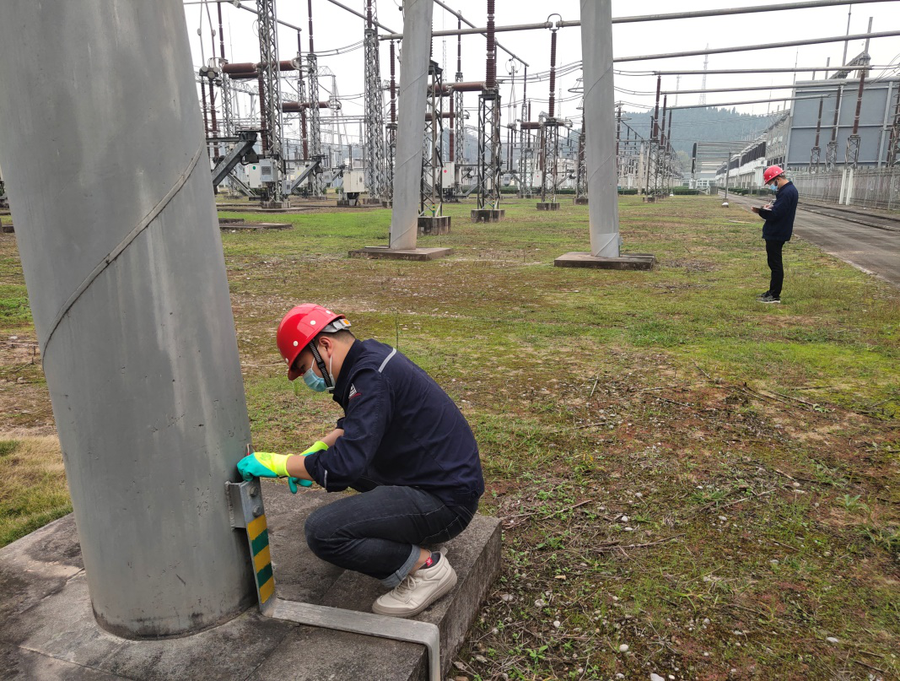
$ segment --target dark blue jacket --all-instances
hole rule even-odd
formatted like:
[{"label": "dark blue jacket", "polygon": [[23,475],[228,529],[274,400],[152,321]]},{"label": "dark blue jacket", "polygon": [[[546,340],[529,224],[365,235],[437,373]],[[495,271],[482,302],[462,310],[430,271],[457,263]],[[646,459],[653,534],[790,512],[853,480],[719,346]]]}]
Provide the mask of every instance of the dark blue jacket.
[{"label": "dark blue jacket", "polygon": [[759,214],[765,221],[762,232],[763,240],[790,241],[798,202],[798,191],[791,181],[777,190],[775,201],[770,209],[760,208]]},{"label": "dark blue jacket", "polygon": [[416,487],[429,492],[451,507],[463,507],[473,510],[484,489],[482,470],[476,441],[467,422],[453,401],[426,372],[393,348],[373,340],[355,340],[344,360],[335,387],[333,398],[344,410],[345,415],[336,425],[345,432],[330,449],[306,456],[305,464],[310,476],[328,491],[341,491],[364,477],[382,484]]}]

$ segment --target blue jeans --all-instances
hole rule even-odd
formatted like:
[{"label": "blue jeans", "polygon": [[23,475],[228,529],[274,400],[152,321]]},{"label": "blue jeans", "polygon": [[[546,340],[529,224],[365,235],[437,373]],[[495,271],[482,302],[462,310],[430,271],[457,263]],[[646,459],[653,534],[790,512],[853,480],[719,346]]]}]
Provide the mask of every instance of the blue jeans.
[{"label": "blue jeans", "polygon": [[468,525],[477,509],[450,508],[434,496],[422,490],[410,487],[382,485],[374,487],[367,491],[340,499],[311,513],[305,524],[306,542],[317,557],[342,568],[356,571],[378,579],[388,588],[394,588],[408,575],[420,557],[420,549],[447,541],[461,533]]}]

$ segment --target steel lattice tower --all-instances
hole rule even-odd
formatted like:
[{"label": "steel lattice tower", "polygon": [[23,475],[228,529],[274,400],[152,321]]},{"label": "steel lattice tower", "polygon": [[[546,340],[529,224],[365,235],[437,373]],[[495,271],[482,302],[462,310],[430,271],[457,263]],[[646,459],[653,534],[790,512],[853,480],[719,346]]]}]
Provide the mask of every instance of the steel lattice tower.
[{"label": "steel lattice tower", "polygon": [[[312,0],[308,0],[309,30],[309,50],[307,55],[309,94],[309,159],[324,161],[322,150],[319,103],[319,91],[317,58],[314,48],[312,9]],[[311,196],[320,196],[324,194],[324,188],[320,172],[315,172],[310,175],[309,182]]]},{"label": "steel lattice tower", "polygon": [[487,31],[487,58],[485,86],[479,97],[478,112],[478,171],[477,183],[478,190],[477,207],[480,211],[486,209],[499,210],[500,200],[501,152],[501,100],[496,75],[496,45],[494,29],[494,18],[495,0],[488,0]]},{"label": "steel lattice tower", "polygon": [[420,202],[420,216],[427,217],[442,216],[443,126],[443,91],[442,70],[433,60],[429,64],[429,74],[430,78],[429,95],[426,101],[426,112],[423,145],[422,176]]},{"label": "steel lattice tower", "polygon": [[393,201],[394,168],[396,152],[397,121],[396,112],[397,99],[395,42],[391,39],[390,44],[390,121],[386,127],[387,138],[386,143],[385,193],[385,200],[389,202]]},{"label": "steel lattice tower", "polygon": [[887,162],[889,166],[894,166],[900,164],[900,87],[898,87],[896,100],[894,117],[890,135],[890,139],[888,153]]},{"label": "steel lattice tower", "polygon": [[582,127],[578,139],[577,173],[576,176],[576,198],[584,198],[587,194],[587,176],[585,152],[585,123],[583,118]]},{"label": "steel lattice tower", "polygon": [[273,180],[270,184],[270,198],[276,202],[280,202],[283,194],[282,179],[282,129],[280,83],[280,73],[278,55],[275,8],[275,0],[257,0],[259,43],[260,41],[261,82],[265,86],[260,93],[261,108],[265,99],[264,123],[265,127],[264,135],[267,156],[273,160]]},{"label": "steel lattice tower", "polygon": [[478,193],[477,206],[479,210],[488,209],[497,210],[500,204],[501,149],[500,140],[500,110],[501,98],[497,87],[491,90],[485,89],[479,97],[478,108],[478,124],[479,128],[478,147]]},{"label": "steel lattice tower", "polygon": [[367,0],[367,25],[364,36],[365,84],[364,88],[365,144],[365,182],[370,197],[381,200],[386,199],[385,149],[383,99],[377,31],[374,24],[373,0]]}]

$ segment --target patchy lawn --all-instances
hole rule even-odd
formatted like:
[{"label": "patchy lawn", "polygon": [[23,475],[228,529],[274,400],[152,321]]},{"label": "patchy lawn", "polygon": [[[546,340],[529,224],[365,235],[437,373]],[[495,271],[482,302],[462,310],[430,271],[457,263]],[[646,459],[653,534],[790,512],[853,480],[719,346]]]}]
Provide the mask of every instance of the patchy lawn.
[{"label": "patchy lawn", "polygon": [[[481,510],[503,520],[504,567],[455,663],[458,679],[648,679],[653,672],[667,679],[900,679],[900,293],[798,239],[787,245],[784,305],[763,307],[753,300],[769,283],[758,218],[737,208],[723,210],[714,197],[673,197],[652,205],[623,196],[619,212],[625,252],[655,253],[660,265],[649,273],[553,268],[553,258],[571,250],[589,251],[587,209],[565,203],[554,213],[535,211],[534,201],[506,203],[507,219],[497,224],[470,224],[470,204],[445,207],[453,219],[452,234],[419,238],[419,246],[452,246],[452,257],[424,263],[347,259],[348,249],[387,243],[390,215],[388,210],[312,211],[277,218],[295,224],[291,231],[222,234],[254,440],[272,451],[300,450],[332,424],[338,409],[327,397],[293,395],[274,344],[275,325],[292,303],[315,300],[347,314],[358,334],[396,345],[431,373],[465,411],[480,443],[488,488]],[[23,467],[27,452],[44,451],[21,443],[53,433],[52,417],[13,235],[0,235],[0,465]],[[9,483],[0,476],[0,511],[24,533],[66,507],[52,497],[41,510],[9,503]],[[272,216],[247,214],[247,220],[270,221]],[[38,473],[62,479],[53,466]]]}]

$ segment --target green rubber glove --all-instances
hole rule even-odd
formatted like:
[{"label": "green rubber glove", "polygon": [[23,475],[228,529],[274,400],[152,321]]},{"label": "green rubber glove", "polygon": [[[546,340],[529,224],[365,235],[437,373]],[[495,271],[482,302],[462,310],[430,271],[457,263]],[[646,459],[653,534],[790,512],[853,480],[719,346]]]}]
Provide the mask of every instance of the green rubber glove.
[{"label": "green rubber glove", "polygon": [[[312,481],[294,477],[290,477],[288,483],[292,493],[296,493],[298,484],[303,487],[312,487]],[[300,454],[302,456],[306,456],[319,451],[323,451],[328,449],[328,445],[321,441],[316,441],[312,446]]]},{"label": "green rubber glove", "polygon": [[264,452],[251,452],[239,461],[237,465],[239,471],[245,481],[249,481],[254,477],[287,477],[286,465],[287,455],[279,455],[274,453]]}]

